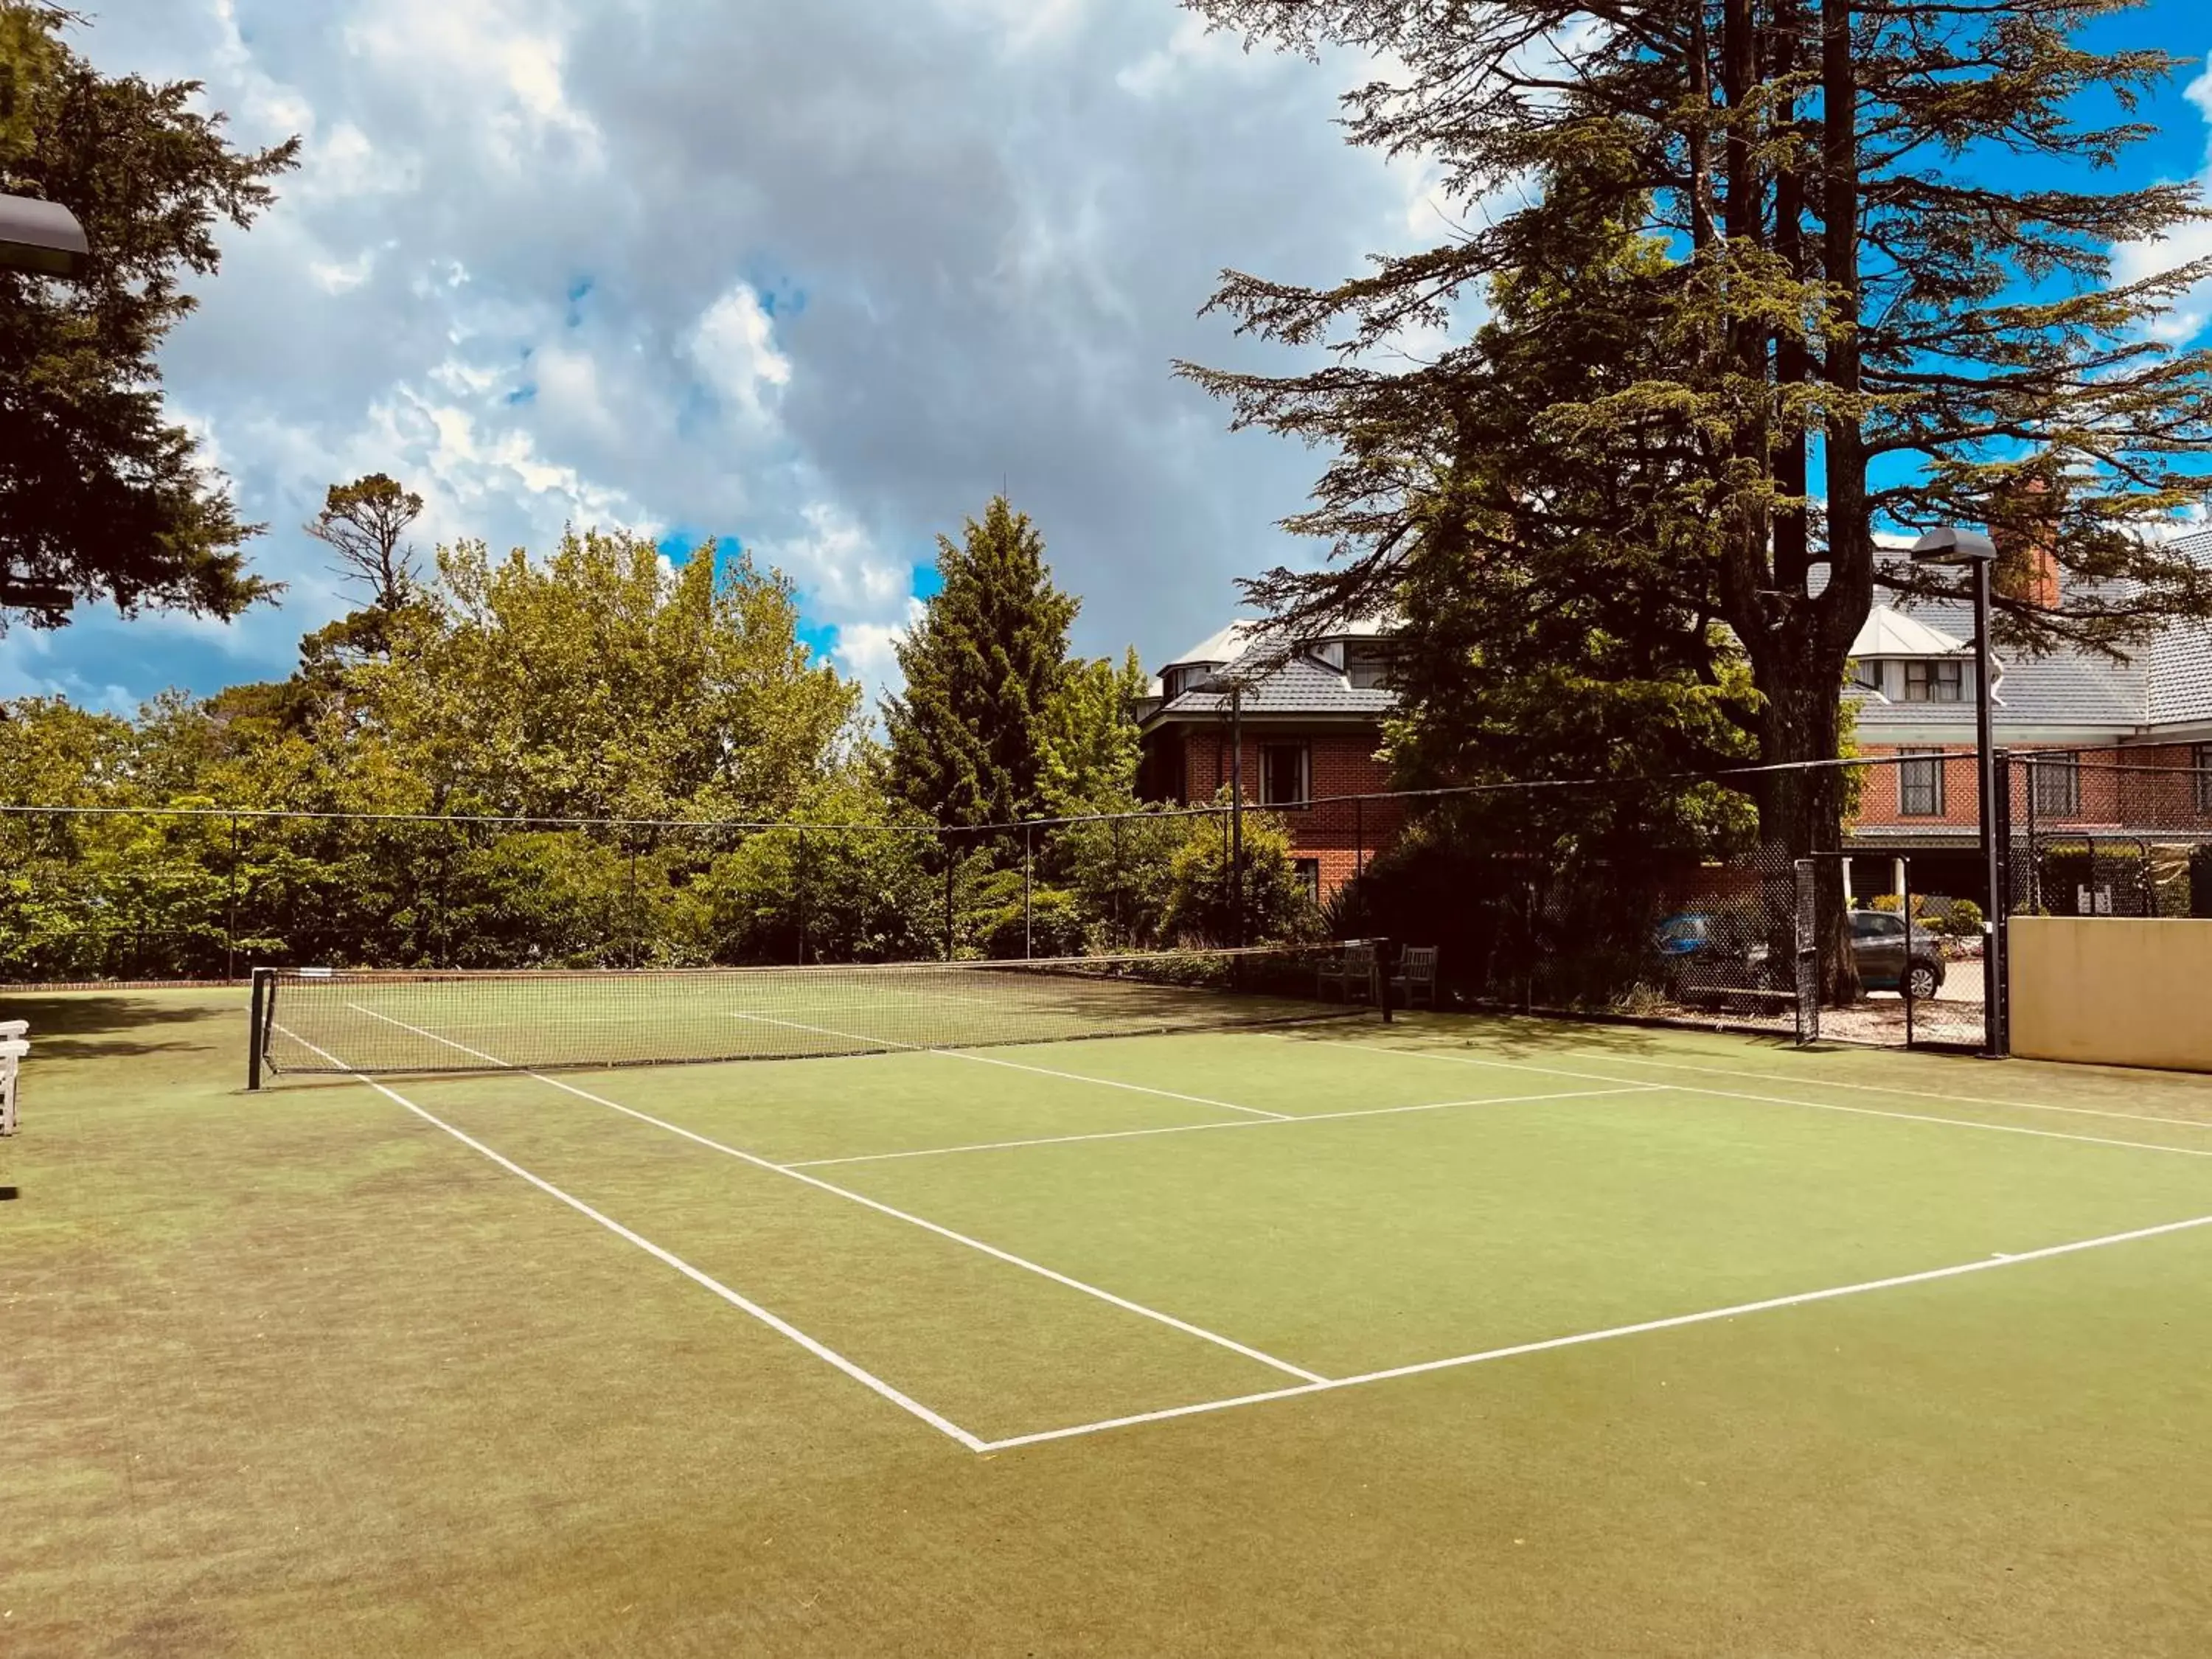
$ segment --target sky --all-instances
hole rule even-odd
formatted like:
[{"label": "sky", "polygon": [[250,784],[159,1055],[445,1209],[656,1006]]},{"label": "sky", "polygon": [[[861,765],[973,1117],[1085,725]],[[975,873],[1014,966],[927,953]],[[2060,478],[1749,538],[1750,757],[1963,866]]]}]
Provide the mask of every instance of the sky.
[{"label": "sky", "polygon": [[[301,526],[331,483],[383,470],[427,498],[417,539],[548,549],[566,523],[639,531],[679,556],[708,535],[742,544],[798,585],[808,640],[875,691],[896,676],[890,644],[929,587],[935,544],[1003,489],[1038,522],[1060,584],[1084,599],[1074,643],[1088,655],[1136,647],[1154,668],[1237,610],[1234,579],[1317,555],[1274,526],[1301,507],[1318,459],[1280,438],[1227,432],[1224,408],[1170,372],[1175,358],[1284,371],[1297,362],[1198,314],[1223,266],[1312,283],[1353,274],[1370,253],[1428,246],[1449,233],[1430,168],[1346,147],[1334,100],[1376,65],[1246,52],[1165,0],[94,0],[74,44],[106,72],[200,80],[242,146],[303,137],[303,164],[252,231],[224,233],[225,264],[161,353],[168,403],[232,482],[243,515],[271,526],[251,545],[253,565],[289,591],[235,623],[86,611],[69,629],[0,636],[0,696],[57,693],[122,713],[170,685],[200,692],[290,671],[298,638],[349,606]],[[2148,107],[2161,131],[2129,161],[2128,179],[2212,178],[2212,80],[2184,76]],[[2197,54],[2212,44],[2201,0],[2157,0],[2093,38]],[[2174,246],[2126,252],[2124,272],[2212,252],[2212,227]],[[2191,337],[2212,318],[2208,292],[2175,330]]]}]

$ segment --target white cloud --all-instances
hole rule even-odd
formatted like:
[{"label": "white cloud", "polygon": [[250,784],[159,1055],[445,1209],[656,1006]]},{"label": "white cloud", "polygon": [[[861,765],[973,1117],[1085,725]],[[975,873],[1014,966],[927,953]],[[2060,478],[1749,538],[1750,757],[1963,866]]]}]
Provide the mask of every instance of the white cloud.
[{"label": "white cloud", "polygon": [[1314,551],[1281,540],[1273,521],[1302,505],[1314,458],[1261,435],[1227,435],[1224,410],[1169,373],[1175,357],[1287,371],[1302,362],[1194,315],[1224,265],[1316,283],[1357,271],[1364,253],[1433,236],[1407,223],[1410,185],[1340,141],[1334,95],[1370,66],[1244,52],[1165,0],[104,0],[86,44],[105,70],[201,80],[242,143],[306,135],[301,170],[276,181],[279,204],[249,232],[223,231],[224,265],[162,352],[166,387],[217,439],[244,516],[273,526],[251,552],[288,599],[213,635],[133,624],[138,652],[88,624],[64,633],[32,672],[150,693],[173,677],[200,688],[289,667],[297,638],[341,608],[320,550],[297,531],[331,482],[384,470],[426,496],[421,541],[468,536],[543,550],[567,521],[737,538],[800,583],[809,622],[837,629],[836,660],[879,681],[912,610],[913,569],[1003,485],[1042,528],[1058,580],[1085,599],[1076,644],[1094,655],[1136,640],[1150,659],[1210,629],[1233,607],[1232,578]]},{"label": "white cloud", "polygon": [[[2148,279],[2212,257],[2212,223],[2197,222],[2178,226],[2163,239],[2122,244],[2113,251],[2113,281],[2122,286]],[[2212,279],[2195,284],[2178,297],[2172,310],[2148,330],[2150,337],[2179,346],[2194,341],[2212,325]],[[2208,123],[2212,123],[2212,70],[2209,70],[2185,88],[2185,97],[2197,107]],[[2212,142],[2209,142],[2205,165],[2197,182],[2208,194],[2212,194]]]},{"label": "white cloud", "polygon": [[840,626],[831,656],[836,666],[863,686],[863,709],[872,715],[884,692],[899,681],[896,647],[923,614],[922,602],[909,598],[907,615],[896,623],[856,623]]},{"label": "white cloud", "polygon": [[764,426],[771,418],[771,404],[792,379],[792,362],[775,346],[773,321],[758,293],[741,282],[716,299],[701,318],[690,342],[690,353],[707,380],[728,407],[753,426]]}]

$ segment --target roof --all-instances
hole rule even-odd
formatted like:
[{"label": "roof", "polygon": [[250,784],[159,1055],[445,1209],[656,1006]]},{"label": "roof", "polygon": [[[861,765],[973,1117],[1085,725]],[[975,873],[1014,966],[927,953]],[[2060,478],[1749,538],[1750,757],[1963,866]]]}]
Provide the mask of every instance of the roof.
[{"label": "roof", "polygon": [[1954,654],[1970,650],[1969,640],[1958,638],[1885,605],[1874,607],[1851,647],[1851,656],[1862,659],[1881,657],[1937,656]]},{"label": "roof", "polygon": [[1346,672],[1304,649],[1282,656],[1279,642],[1261,634],[1254,623],[1234,623],[1194,649],[1209,651],[1227,640],[1238,648],[1226,661],[1213,656],[1187,656],[1169,667],[1216,662],[1224,672],[1207,680],[1206,689],[1193,689],[1157,705],[1144,717],[1147,725],[1164,717],[1212,720],[1227,715],[1231,698],[1223,679],[1241,680],[1241,714],[1247,717],[1291,716],[1381,720],[1396,707],[1395,695],[1385,687],[1353,687]]},{"label": "roof", "polygon": [[1230,623],[1163,665],[1163,670],[1197,665],[1226,665],[1241,656],[1261,625],[1255,621],[1239,619]]}]

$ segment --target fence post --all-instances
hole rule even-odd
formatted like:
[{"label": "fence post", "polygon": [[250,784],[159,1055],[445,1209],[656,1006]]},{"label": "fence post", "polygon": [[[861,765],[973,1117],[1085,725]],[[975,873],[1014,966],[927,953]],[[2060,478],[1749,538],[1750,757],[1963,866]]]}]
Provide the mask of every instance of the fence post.
[{"label": "fence post", "polygon": [[1113,861],[1113,875],[1110,890],[1112,896],[1112,916],[1117,948],[1126,942],[1122,896],[1127,873],[1123,860],[1121,817],[1118,814],[1109,820]]},{"label": "fence post", "polygon": [[806,965],[810,913],[810,869],[806,830],[802,827],[797,832],[796,876],[798,909],[798,963],[801,966]]},{"label": "fence post", "polygon": [[262,1085],[262,1060],[269,970],[256,967],[252,973],[250,1004],[249,1049],[247,1089],[257,1091]]},{"label": "fence post", "polygon": [[239,820],[234,812],[228,819],[230,853],[228,907],[226,926],[226,978],[234,980],[239,896],[239,866],[240,862]]},{"label": "fence post", "polygon": [[957,859],[957,843],[949,831],[939,831],[945,854],[944,960],[949,963],[955,958],[955,893]]},{"label": "fence post", "polygon": [[1355,879],[1364,876],[1364,799],[1354,798]]},{"label": "fence post", "polygon": [[1030,959],[1033,955],[1033,925],[1032,896],[1033,839],[1031,827],[1025,823],[1024,829],[1023,892],[1024,931],[1024,960]]}]

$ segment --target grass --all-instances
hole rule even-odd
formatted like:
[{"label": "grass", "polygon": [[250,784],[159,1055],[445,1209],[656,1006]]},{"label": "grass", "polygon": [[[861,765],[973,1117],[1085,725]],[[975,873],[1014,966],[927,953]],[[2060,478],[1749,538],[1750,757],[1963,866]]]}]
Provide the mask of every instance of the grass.
[{"label": "grass", "polygon": [[[242,995],[183,991],[11,1000],[33,1028],[21,1136],[0,1146],[0,1651],[27,1654],[1181,1652],[1561,1655],[2201,1655],[2212,1615],[2211,1225],[2018,1261],[2003,1258],[2212,1217],[2212,1085],[2189,1078],[1778,1046],[1710,1036],[1422,1016],[1401,1023],[742,1065],[520,1076],[305,1081],[246,1095]],[[832,1352],[882,1393],[700,1283],[703,1278]],[[463,1135],[629,1231],[603,1225],[458,1139]],[[1885,1288],[1709,1318],[1721,1310],[1902,1278]],[[475,1028],[458,1039],[492,1052],[531,1033]],[[1531,1344],[1684,1320],[1569,1346]]]}]

